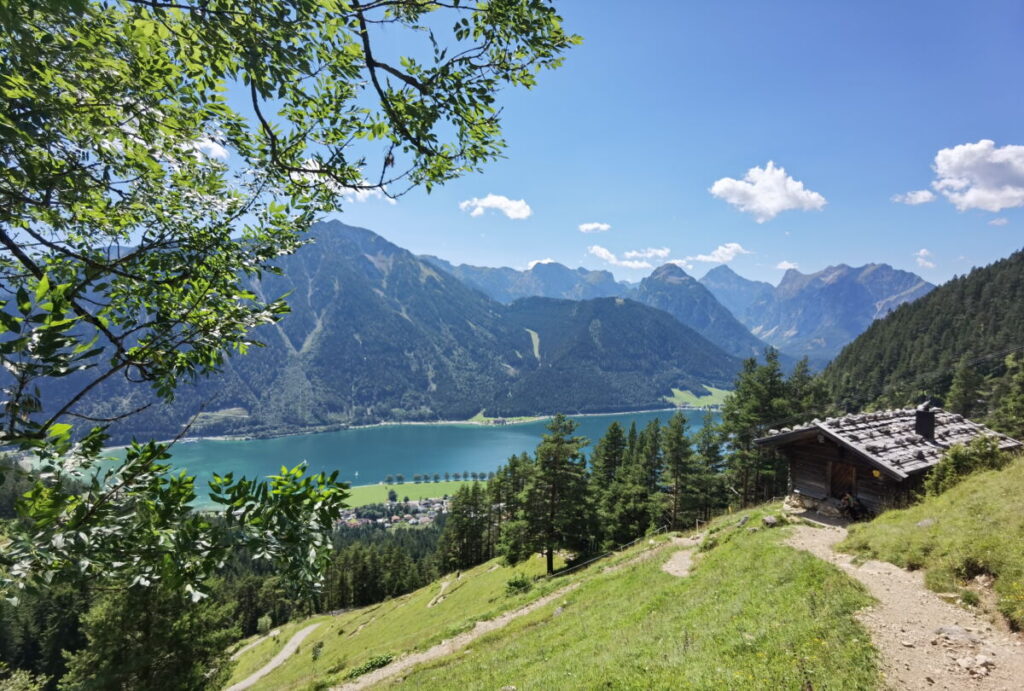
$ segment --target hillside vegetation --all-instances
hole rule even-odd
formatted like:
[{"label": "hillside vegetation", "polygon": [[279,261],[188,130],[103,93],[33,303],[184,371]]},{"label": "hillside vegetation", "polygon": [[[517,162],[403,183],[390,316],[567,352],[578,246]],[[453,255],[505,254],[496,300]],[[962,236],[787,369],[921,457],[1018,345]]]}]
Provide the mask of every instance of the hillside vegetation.
[{"label": "hillside vegetation", "polygon": [[998,381],[1007,371],[1003,356],[1010,350],[1024,346],[1024,251],[1018,251],[1011,256],[952,280],[912,303],[902,305],[885,318],[875,322],[837,356],[824,373],[835,398],[845,409],[857,409],[869,404],[898,406],[928,397],[940,399],[950,392],[956,371],[962,365],[981,377],[990,377],[989,386],[979,386],[975,398],[998,395]]},{"label": "hillside vegetation", "polygon": [[[879,679],[874,648],[852,613],[870,603],[863,589],[834,567],[781,544],[786,529],[749,531],[768,509],[749,511],[752,521],[740,527],[741,514],[723,517],[711,525],[713,536],[687,578],[670,575],[660,568],[681,544],[664,535],[567,576],[537,581],[527,594],[509,594],[508,582],[517,572],[539,576],[544,562],[536,557],[514,569],[492,561],[395,600],[335,617],[318,617],[296,627],[322,622],[296,655],[254,687],[258,689],[320,688],[343,682],[352,671],[375,657],[425,649],[470,628],[474,620],[492,617],[575,582],[579,587],[471,643],[467,648],[402,673],[401,682],[414,688],[558,688],[635,687],[639,679],[648,688],[800,689],[805,688],[856,689],[874,688]],[[242,656],[233,682],[259,666],[252,658],[269,659],[284,639],[275,644],[265,643]],[[312,665],[310,649],[320,641],[324,643],[318,662]],[[604,569],[615,562],[622,568]]]},{"label": "hillside vegetation", "polygon": [[1024,494],[1024,457],[1020,457],[1003,470],[990,471],[971,476],[941,495],[928,497],[918,504],[907,509],[886,512],[871,522],[851,527],[849,537],[839,546],[840,550],[887,561],[909,569],[926,569],[925,580],[929,587],[940,592],[959,592],[975,576],[985,573],[995,577],[994,588],[999,597],[999,608],[1017,628],[1024,627],[1024,513],[1021,509],[1020,497]]},{"label": "hillside vegetation", "polygon": [[[385,421],[466,420],[483,410],[488,417],[513,417],[555,413],[608,412],[659,408],[672,388],[700,391],[704,385],[727,387],[742,363],[668,314],[629,300],[606,298],[578,301],[532,298],[509,305],[501,304],[372,232],[333,221],[316,225],[311,232],[316,241],[279,260],[283,275],[265,275],[247,287],[267,299],[286,294],[291,313],[279,323],[259,328],[253,333],[265,346],[228,360],[221,374],[179,387],[172,405],[154,405],[111,429],[116,442],[132,436],[174,437],[196,413],[190,432],[199,435],[235,434],[274,435]],[[152,402],[152,393],[116,378],[104,383],[83,404],[90,415],[109,416]],[[52,385],[67,388],[86,375],[73,375]]]}]

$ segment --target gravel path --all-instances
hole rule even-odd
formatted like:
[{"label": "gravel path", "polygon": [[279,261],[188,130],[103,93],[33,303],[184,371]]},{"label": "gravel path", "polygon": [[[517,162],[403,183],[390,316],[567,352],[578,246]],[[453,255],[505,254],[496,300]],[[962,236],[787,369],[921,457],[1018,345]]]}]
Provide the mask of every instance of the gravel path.
[{"label": "gravel path", "polygon": [[446,580],[441,583],[438,594],[427,604],[427,608],[432,608],[444,600],[444,595],[451,582],[450,580]]},{"label": "gravel path", "polygon": [[276,629],[252,641],[236,651],[230,656],[230,660],[236,660],[251,649],[268,639],[280,634],[279,631],[280,630]]},{"label": "gravel path", "polygon": [[474,628],[451,639],[442,642],[424,651],[406,655],[385,666],[361,676],[357,679],[338,688],[344,690],[363,689],[409,669],[413,666],[449,655],[467,646],[485,634],[503,628],[517,618],[524,616],[558,599],[578,587],[579,583],[574,583],[551,593],[519,609],[501,615],[493,619],[477,622]]},{"label": "gravel path", "polygon": [[297,651],[299,645],[321,624],[317,623],[308,626],[297,632],[285,645],[267,664],[245,679],[229,687],[224,691],[241,691],[252,686],[279,666],[289,657]]},{"label": "gravel path", "polygon": [[935,689],[954,691],[972,689],[1018,691],[1024,688],[1024,637],[999,631],[975,613],[945,601],[924,586],[923,572],[909,572],[886,562],[870,561],[854,565],[851,556],[834,552],[832,547],[846,536],[846,528],[796,526],[788,545],[806,551],[837,566],[864,585],[878,602],[858,613],[857,618],[870,633],[874,644],[880,653],[887,688],[912,691]]},{"label": "gravel path", "polygon": [[662,570],[671,575],[678,577],[684,577],[688,576],[695,560],[700,556],[693,551],[703,540],[704,532],[684,538],[674,537],[670,543],[684,548],[673,553],[669,559],[661,565]]},{"label": "gravel path", "polygon": [[661,566],[662,570],[671,575],[678,577],[684,577],[688,576],[693,560],[693,552],[689,549],[682,549],[672,554],[670,558]]}]

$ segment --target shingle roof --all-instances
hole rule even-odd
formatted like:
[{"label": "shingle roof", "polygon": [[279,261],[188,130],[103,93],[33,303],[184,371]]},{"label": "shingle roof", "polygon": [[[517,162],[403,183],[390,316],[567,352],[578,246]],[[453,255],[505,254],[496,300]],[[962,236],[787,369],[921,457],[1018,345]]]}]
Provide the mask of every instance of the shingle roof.
[{"label": "shingle roof", "polygon": [[915,432],[916,409],[891,410],[820,420],[816,419],[807,425],[770,431],[768,436],[756,440],[757,445],[778,446],[809,434],[819,432],[852,449],[901,478],[923,471],[937,464],[946,450],[953,444],[966,443],[982,435],[995,436],[999,442],[999,448],[1005,450],[1023,449],[1024,444],[956,414],[934,407],[935,421],[934,440],[926,439]]}]

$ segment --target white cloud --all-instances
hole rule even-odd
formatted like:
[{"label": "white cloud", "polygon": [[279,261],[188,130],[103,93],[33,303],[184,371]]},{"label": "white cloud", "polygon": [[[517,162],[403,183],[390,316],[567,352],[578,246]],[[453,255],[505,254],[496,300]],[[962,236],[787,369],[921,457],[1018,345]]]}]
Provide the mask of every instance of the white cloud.
[{"label": "white cloud", "polygon": [[758,223],[762,223],[773,218],[781,212],[794,209],[811,210],[818,210],[825,206],[827,200],[819,193],[806,189],[803,183],[790,177],[782,167],[775,167],[774,161],[769,161],[764,168],[756,167],[749,169],[742,181],[727,177],[717,180],[709,190],[711,194],[735,206],[741,211],[753,214]]},{"label": "white cloud", "polygon": [[321,166],[317,159],[309,158],[303,162],[303,169],[309,172],[293,172],[289,174],[293,180],[324,185],[335,194],[350,202],[364,202],[370,199],[382,199],[393,206],[397,201],[386,194],[387,186],[377,186],[362,177],[351,186],[344,186],[335,181],[320,174]]},{"label": "white cloud", "polygon": [[[389,204],[395,205],[397,201],[386,194],[386,188],[374,187],[346,187],[339,190],[339,196],[351,202],[365,202],[371,199],[379,199],[384,200]],[[370,186],[370,182],[364,180],[358,184]]]},{"label": "white cloud", "polygon": [[934,201],[937,197],[929,190],[916,190],[901,194],[894,195],[890,198],[893,203],[901,203],[909,205],[918,205]]},{"label": "white cloud", "polygon": [[798,269],[798,264],[790,261],[785,260],[779,262],[776,266],[777,269],[783,270]]},{"label": "white cloud", "polygon": [[673,264],[680,267],[687,271],[693,271],[694,267],[692,263],[685,259],[670,259],[672,260],[667,260],[666,264]]},{"label": "white cloud", "polygon": [[625,252],[623,256],[627,259],[665,259],[671,254],[671,250],[665,246],[661,248],[648,248],[641,250],[634,250]]},{"label": "white cloud", "polygon": [[469,210],[472,217],[478,217],[483,215],[486,209],[495,209],[506,215],[509,219],[518,220],[526,219],[532,214],[532,210],[524,199],[514,200],[502,195],[489,194],[482,198],[475,198],[460,202],[459,209],[465,211]]},{"label": "white cloud", "polygon": [[535,266],[539,264],[543,264],[556,263],[554,259],[550,258],[545,258],[543,259],[533,260],[527,263],[527,270],[532,270]]},{"label": "white cloud", "polygon": [[994,141],[985,139],[974,143],[968,143],[940,150],[935,157],[934,168],[937,178],[932,184],[933,188],[944,195],[958,210],[979,209],[995,212],[1008,208],[1024,206],[1024,146],[1012,145],[996,147]]},{"label": "white cloud", "polygon": [[208,137],[205,137],[192,144],[196,154],[197,158],[203,156],[220,160],[226,160],[229,156],[228,150],[222,145]]},{"label": "white cloud", "polygon": [[709,254],[702,254],[694,256],[686,257],[685,261],[693,261],[713,263],[727,263],[733,260],[737,256],[743,254],[753,254],[738,243],[730,242],[719,246]]},{"label": "white cloud", "polygon": [[[612,265],[632,269],[649,269],[654,267],[647,261],[624,259],[620,259],[613,253],[609,250],[599,245],[589,246],[587,252]],[[625,254],[629,256],[631,252]]]},{"label": "white cloud", "polygon": [[1008,219],[1004,217],[999,217],[989,221],[987,225],[996,226],[1004,226],[1008,224]]},{"label": "white cloud", "polygon": [[583,223],[578,226],[579,231],[583,233],[589,233],[604,232],[611,229],[611,225],[606,223],[598,222],[589,222],[587,223]]},{"label": "white cloud", "polygon": [[917,265],[923,268],[935,268],[936,264],[929,259],[934,255],[927,249],[923,248],[915,253],[915,257]]}]

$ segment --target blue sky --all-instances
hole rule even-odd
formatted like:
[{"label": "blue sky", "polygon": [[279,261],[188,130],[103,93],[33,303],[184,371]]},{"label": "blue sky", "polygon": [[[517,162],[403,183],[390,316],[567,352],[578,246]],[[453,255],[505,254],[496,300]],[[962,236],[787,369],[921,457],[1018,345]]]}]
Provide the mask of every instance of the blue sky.
[{"label": "blue sky", "polygon": [[[534,260],[552,259],[573,266],[610,269],[620,278],[636,281],[667,258],[683,262],[696,277],[726,258],[739,274],[776,283],[788,264],[808,273],[832,264],[886,262],[940,283],[1024,246],[1024,2],[732,2],[569,0],[557,3],[569,29],[585,38],[560,70],[542,74],[538,88],[504,92],[506,159],[430,194],[416,190],[390,205],[379,199],[353,202],[339,218],[366,227],[417,253],[432,253],[461,264],[525,267]],[[529,216],[510,219],[499,207],[471,216],[473,205],[460,203],[497,195],[529,206]],[[586,234],[578,229],[584,223],[607,224],[611,229]],[[526,215],[523,204],[506,206],[512,217]],[[892,200],[913,191],[909,204]]]}]

